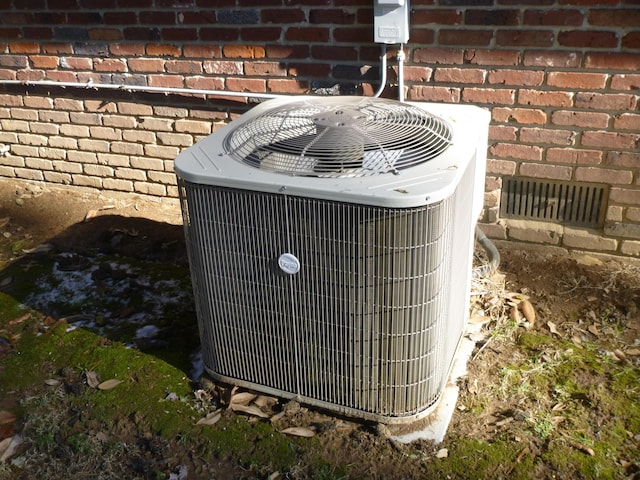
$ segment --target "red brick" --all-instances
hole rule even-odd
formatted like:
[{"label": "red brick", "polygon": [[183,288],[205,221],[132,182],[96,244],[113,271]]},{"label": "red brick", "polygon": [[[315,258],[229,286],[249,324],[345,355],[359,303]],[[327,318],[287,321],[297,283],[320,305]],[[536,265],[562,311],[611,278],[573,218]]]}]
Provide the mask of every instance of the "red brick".
[{"label": "red brick", "polygon": [[89,40],[100,41],[118,41],[123,39],[121,31],[118,29],[95,28],[88,30],[88,34]]},{"label": "red brick", "polygon": [[23,33],[20,28],[0,28],[0,38],[5,39],[19,39],[23,37]]},{"label": "red brick", "polygon": [[580,10],[574,9],[556,9],[552,10],[524,10],[524,25],[549,25],[568,26],[566,25],[580,26],[583,24],[584,16]]},{"label": "red brick", "polygon": [[131,11],[121,11],[106,11],[103,15],[103,23],[106,25],[135,25],[138,23],[138,19],[136,13]]},{"label": "red brick", "polygon": [[494,33],[490,30],[464,30],[440,29],[438,35],[439,44],[444,45],[456,45],[474,47],[490,46]]},{"label": "red brick", "polygon": [[135,72],[163,72],[164,68],[165,60],[153,58],[132,58],[127,60],[130,71]]},{"label": "red brick", "polygon": [[21,70],[16,73],[16,79],[23,81],[34,81],[43,80],[45,77],[45,71],[41,70],[36,70],[30,69],[32,70]]},{"label": "red brick", "polygon": [[547,115],[543,110],[537,109],[513,108],[503,108],[497,107],[492,109],[492,113],[493,121],[497,122],[506,123],[535,124],[545,124],[547,120]]},{"label": "red brick", "polygon": [[345,9],[331,9],[324,8],[322,9],[311,9],[309,13],[309,24],[328,24],[332,25],[337,24],[355,24],[356,17],[354,13]]},{"label": "red brick", "polygon": [[636,8],[630,9],[615,8],[617,9],[590,9],[588,17],[588,20],[591,25],[620,27],[638,27],[640,24],[640,9]]},{"label": "red brick", "polygon": [[45,68],[49,69],[58,67],[59,61],[59,57],[54,56],[31,55],[30,59],[34,68]]},{"label": "red brick", "polygon": [[330,31],[328,28],[320,27],[287,27],[284,37],[286,41],[303,42],[328,42],[330,37]]},{"label": "red brick", "polygon": [[75,72],[71,71],[62,71],[52,70],[46,72],[46,78],[50,80],[62,82],[73,82],[77,81],[77,76]]},{"label": "red brick", "polygon": [[[636,71],[640,70],[640,55],[636,54],[606,52],[588,52],[585,57],[585,68],[612,70],[629,70]],[[599,45],[598,48],[604,47],[606,45]]]},{"label": "red brick", "polygon": [[593,150],[569,148],[548,148],[546,155],[546,160],[550,163],[568,163],[582,165],[596,165],[602,163],[603,152],[599,150]]},{"label": "red brick", "polygon": [[[415,28],[410,30],[410,42],[414,44],[418,44],[422,46],[426,45],[430,45],[434,44],[435,38],[435,32],[431,29],[419,28]],[[370,36],[368,41],[371,41],[372,36]]]},{"label": "red brick", "polygon": [[457,88],[432,86],[418,86],[409,86],[409,97],[413,100],[418,100],[449,103],[459,103],[461,96],[461,89]]},{"label": "red brick", "polygon": [[204,61],[203,64],[204,71],[208,74],[221,75],[239,75],[243,74],[243,62],[238,61],[211,60],[213,61]]},{"label": "red brick", "polygon": [[513,141],[513,142],[517,141],[517,130],[515,127],[498,125],[490,125],[489,130],[489,141],[499,141],[506,142]]},{"label": "red brick", "polygon": [[553,45],[555,38],[554,32],[547,30],[497,30],[496,40],[497,46],[516,46],[539,47],[550,47]]},{"label": "red brick", "polygon": [[182,19],[181,23],[184,25],[214,24],[218,23],[217,22],[215,11],[194,10],[196,11],[183,11],[179,13],[179,19]]},{"label": "red brick", "polygon": [[619,188],[611,188],[610,193],[609,200],[613,202],[625,205],[640,205],[640,189],[623,188]]},{"label": "red brick", "polygon": [[515,95],[515,90],[509,89],[470,88],[464,88],[462,92],[462,100],[466,102],[486,104],[491,104],[508,105],[514,103]]},{"label": "red brick", "polygon": [[72,54],[74,53],[72,45],[65,43],[46,43],[42,45],[42,53],[53,54]]},{"label": "red brick", "polygon": [[146,48],[146,54],[152,56],[175,57],[181,57],[182,53],[180,48],[174,45],[158,44],[149,44]]},{"label": "red brick", "polygon": [[466,25],[491,25],[504,26],[509,25],[514,26],[519,24],[519,10],[515,9],[482,9],[466,9],[464,20]]},{"label": "red brick", "polygon": [[489,148],[489,152],[494,156],[500,158],[511,158],[515,159],[539,161],[542,159],[542,155],[543,149],[538,146],[517,144],[501,143],[497,143]]},{"label": "red brick", "polygon": [[439,9],[434,8],[426,10],[423,9],[412,12],[410,21],[412,25],[435,25],[439,26],[448,25],[461,25],[463,22],[463,14],[462,10],[452,9]]},{"label": "red brick", "polygon": [[289,64],[288,69],[288,75],[295,77],[303,76],[316,77],[328,77],[331,72],[331,67],[329,64],[316,62],[311,64],[307,63],[293,63]]},{"label": "red brick", "polygon": [[602,147],[608,149],[637,149],[640,141],[640,133],[636,134],[602,131],[586,131],[582,133],[581,143],[583,146],[598,147]]},{"label": "red brick", "polygon": [[515,175],[517,165],[515,161],[498,160],[489,158],[487,161],[487,174],[503,175],[507,175],[511,176]]},{"label": "red brick", "polygon": [[309,57],[309,45],[289,45],[275,44],[266,46],[266,56],[269,58],[294,59],[305,59]]},{"label": "red brick", "polygon": [[237,28],[225,28],[216,27],[212,28],[201,28],[199,34],[201,40],[209,41],[213,41],[228,42],[235,41],[239,39],[240,30]]},{"label": "red brick", "polygon": [[606,113],[587,112],[563,110],[558,110],[553,112],[551,117],[552,123],[556,125],[592,128],[607,128],[609,123],[610,116]]},{"label": "red brick", "polygon": [[370,43],[372,39],[372,32],[370,27],[336,27],[333,31],[333,36],[336,41],[341,42],[365,44]]},{"label": "red brick", "polygon": [[204,77],[189,77],[185,79],[185,83],[186,87],[194,89],[209,90],[220,90],[224,89],[224,78]]},{"label": "red brick", "polygon": [[563,46],[568,47],[593,48],[615,48],[618,44],[617,36],[615,32],[606,31],[584,30],[578,30],[574,31],[567,31],[559,32],[558,37],[558,43]]},{"label": "red brick", "polygon": [[244,66],[244,71],[245,75],[252,76],[286,76],[287,72],[285,67],[279,62],[247,62]]},{"label": "red brick", "polygon": [[172,25],[176,24],[176,14],[171,11],[143,11],[138,14],[139,22],[141,25],[147,24],[156,26],[161,25]]},{"label": "red brick", "polygon": [[578,108],[582,108],[606,110],[631,110],[635,109],[638,103],[637,96],[630,94],[617,94],[595,93],[588,92],[586,93],[577,93],[575,99],[575,106]]},{"label": "red brick", "polygon": [[184,78],[179,75],[152,75],[147,76],[149,86],[159,87],[182,88],[184,85]]},{"label": "red brick", "polygon": [[544,78],[544,72],[540,71],[503,69],[493,70],[489,72],[488,79],[489,83],[494,84],[498,84],[520,86],[535,86],[542,85]]},{"label": "red brick", "polygon": [[625,170],[618,170],[595,167],[577,167],[575,173],[575,177],[577,181],[606,183],[612,185],[624,185],[631,184],[633,180],[633,175],[631,171]]},{"label": "red brick", "polygon": [[263,24],[267,24],[271,23],[276,24],[282,24],[303,23],[306,19],[305,13],[303,9],[293,8],[279,8],[275,9],[263,9],[261,12],[261,19]]},{"label": "red brick", "polygon": [[563,145],[573,145],[575,142],[576,133],[572,130],[565,130],[555,129],[522,127],[520,130],[520,141],[526,143],[533,143],[538,145],[542,144]]},{"label": "red brick", "polygon": [[125,57],[134,56],[140,56],[144,55],[144,45],[138,44],[110,44],[109,49],[110,53],[115,56],[127,56]]},{"label": "red brick", "polygon": [[40,53],[40,45],[35,42],[10,42],[9,45],[9,52],[13,54],[23,54],[36,53]]},{"label": "red brick", "polygon": [[282,31],[280,27],[254,27],[250,28],[246,28],[241,30],[240,38],[245,41],[265,42],[270,41],[277,41],[280,39],[281,31]]},{"label": "red brick", "polygon": [[95,71],[102,72],[127,72],[127,66],[124,60],[120,59],[106,58],[108,59],[98,58],[94,60],[94,67]]},{"label": "red brick", "polygon": [[567,107],[572,106],[573,100],[573,94],[569,92],[540,91],[536,90],[520,90],[518,94],[518,103],[522,105],[548,106]]},{"label": "red brick", "polygon": [[572,167],[537,163],[521,163],[519,170],[519,174],[523,176],[538,178],[543,178],[561,180],[570,180],[572,175]]},{"label": "red brick", "polygon": [[463,51],[460,49],[418,48],[413,51],[413,62],[417,63],[436,64],[452,64],[457,65],[463,63]]},{"label": "red brick", "polygon": [[223,53],[225,57],[230,58],[241,58],[250,59],[265,58],[265,51],[264,47],[259,46],[237,45],[226,45],[223,49]]},{"label": "red brick", "polygon": [[226,88],[231,91],[248,92],[256,93],[257,92],[266,92],[266,80],[258,79],[234,78],[226,78]]},{"label": "red brick", "polygon": [[162,38],[166,41],[193,41],[198,39],[198,33],[197,29],[193,28],[164,28],[162,31]]},{"label": "red brick", "polygon": [[579,89],[601,89],[605,88],[608,77],[608,75],[604,73],[572,72],[549,72],[547,79],[547,84],[555,87]]},{"label": "red brick", "polygon": [[62,57],[60,60],[60,67],[65,68],[76,70],[93,70],[93,61],[91,58],[81,57]]},{"label": "red brick", "polygon": [[268,91],[273,93],[296,94],[302,94],[309,93],[309,87],[308,83],[304,81],[285,79],[267,79],[267,87]]},{"label": "red brick", "polygon": [[188,60],[167,60],[165,64],[166,72],[171,73],[201,74],[203,71],[203,67],[202,62],[198,61]]},{"label": "red brick", "polygon": [[221,46],[215,45],[185,45],[183,48],[183,56],[190,58],[204,58],[208,59],[213,58],[222,58],[222,50]]},{"label": "red brick", "polygon": [[623,49],[640,49],[640,32],[636,31],[637,32],[630,32],[623,36],[621,45]]},{"label": "red brick", "polygon": [[618,115],[614,119],[614,129],[619,130],[629,130],[640,131],[640,114],[630,113],[626,113]]},{"label": "red brick", "polygon": [[617,167],[625,167],[632,168],[637,170],[640,163],[640,153],[636,152],[630,152],[608,151],[605,163],[607,165]]},{"label": "red brick", "polygon": [[404,77],[406,81],[413,82],[426,82],[430,81],[432,77],[433,69],[427,67],[421,66],[405,66],[404,71]]},{"label": "red brick", "polygon": [[581,59],[581,55],[575,52],[556,51],[544,50],[529,50],[525,52],[523,63],[526,66],[549,67],[572,68],[576,68],[580,66]]},{"label": "red brick", "polygon": [[448,68],[440,67],[435,70],[433,78],[435,82],[474,84],[482,84],[484,80],[486,71],[484,70],[473,68]]},{"label": "red brick", "polygon": [[501,50],[497,49],[487,50],[476,50],[470,49],[465,52],[464,55],[465,62],[477,65],[488,65],[492,66],[505,65],[518,65],[520,60],[520,52],[513,50]]},{"label": "red brick", "polygon": [[358,53],[355,47],[343,47],[327,45],[315,45],[311,47],[311,58],[322,60],[327,60],[352,61],[358,59]]}]

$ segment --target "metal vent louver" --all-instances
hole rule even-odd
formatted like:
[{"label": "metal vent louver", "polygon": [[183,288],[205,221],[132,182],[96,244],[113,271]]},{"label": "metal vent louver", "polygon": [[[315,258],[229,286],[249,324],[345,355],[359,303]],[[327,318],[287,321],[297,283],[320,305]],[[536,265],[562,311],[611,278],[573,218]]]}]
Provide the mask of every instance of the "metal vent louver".
[{"label": "metal vent louver", "polygon": [[298,176],[332,177],[373,175],[391,172],[396,173],[402,169],[425,162],[441,154],[451,144],[451,129],[445,121],[420,108],[388,100],[351,97],[341,97],[294,102],[266,112],[233,130],[224,138],[224,147],[227,154],[239,161],[260,169]]},{"label": "metal vent louver", "polygon": [[406,103],[377,99],[308,97],[301,99],[279,99],[261,103],[239,118],[182,152],[175,163],[202,344],[204,368],[214,379],[318,406],[332,411],[387,423],[404,423],[428,414],[442,393],[467,319],[475,223],[482,209],[489,112],[473,106]]}]

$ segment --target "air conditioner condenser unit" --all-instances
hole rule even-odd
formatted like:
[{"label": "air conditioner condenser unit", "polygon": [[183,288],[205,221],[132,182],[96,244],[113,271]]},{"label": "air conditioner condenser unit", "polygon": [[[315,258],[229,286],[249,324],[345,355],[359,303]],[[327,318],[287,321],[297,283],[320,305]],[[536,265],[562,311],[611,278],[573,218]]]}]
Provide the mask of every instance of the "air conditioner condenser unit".
[{"label": "air conditioner condenser unit", "polygon": [[213,379],[288,398],[343,414],[386,423],[405,423],[427,415],[442,393],[459,342],[467,322],[475,223],[482,210],[489,112],[473,106],[408,103],[364,97],[293,97],[266,101],[181,153],[175,161],[205,368]]}]

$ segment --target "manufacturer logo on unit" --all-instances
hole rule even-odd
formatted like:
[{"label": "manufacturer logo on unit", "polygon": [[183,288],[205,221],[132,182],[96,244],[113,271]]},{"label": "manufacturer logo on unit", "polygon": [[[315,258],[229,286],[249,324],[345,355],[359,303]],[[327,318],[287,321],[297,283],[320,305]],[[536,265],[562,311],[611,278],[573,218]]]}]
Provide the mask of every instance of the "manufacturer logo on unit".
[{"label": "manufacturer logo on unit", "polygon": [[288,274],[295,274],[299,272],[300,268],[300,263],[296,256],[292,254],[288,253],[283,253],[278,259],[278,265],[282,271]]}]

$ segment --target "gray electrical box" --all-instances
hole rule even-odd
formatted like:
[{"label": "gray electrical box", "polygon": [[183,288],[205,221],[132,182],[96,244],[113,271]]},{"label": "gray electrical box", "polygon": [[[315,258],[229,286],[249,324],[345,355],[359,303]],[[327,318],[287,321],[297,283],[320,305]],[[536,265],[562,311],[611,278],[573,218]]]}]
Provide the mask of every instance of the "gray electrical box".
[{"label": "gray electrical box", "polygon": [[376,43],[395,44],[407,43],[409,39],[409,0],[374,0],[374,39]]}]

